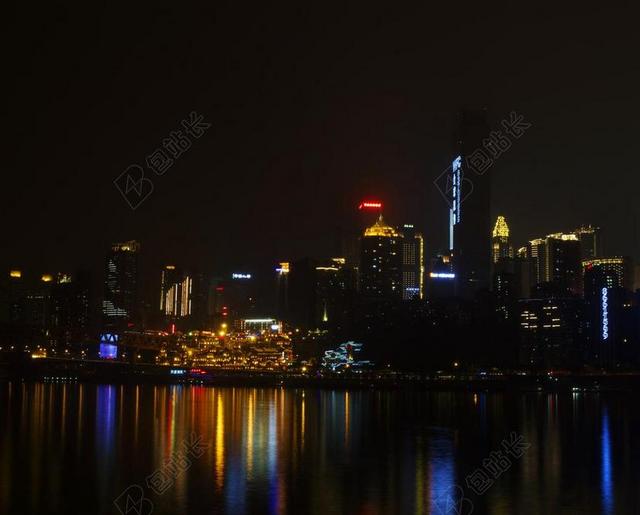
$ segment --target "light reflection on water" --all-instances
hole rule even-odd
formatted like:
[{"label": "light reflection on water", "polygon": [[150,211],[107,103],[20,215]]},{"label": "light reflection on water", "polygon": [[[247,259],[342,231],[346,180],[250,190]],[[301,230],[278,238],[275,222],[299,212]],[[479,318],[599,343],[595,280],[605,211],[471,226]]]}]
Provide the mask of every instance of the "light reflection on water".
[{"label": "light reflection on water", "polygon": [[[484,392],[450,393],[309,390],[273,388],[220,388],[173,386],[131,386],[60,384],[4,384],[0,386],[0,513],[118,513],[112,502],[128,485],[139,484],[154,504],[154,514],[185,513],[319,513],[443,513],[455,507],[443,502],[459,488],[474,506],[474,513],[638,513],[635,486],[639,478],[640,454],[632,442],[640,427],[640,418],[630,397],[599,394],[539,394],[511,395]],[[484,495],[478,497],[465,484],[465,478],[514,431],[522,435],[532,447],[506,471]],[[151,491],[144,481],[181,451],[193,432],[208,446],[202,457],[190,457],[191,467],[177,475],[170,486],[162,495]]]}]

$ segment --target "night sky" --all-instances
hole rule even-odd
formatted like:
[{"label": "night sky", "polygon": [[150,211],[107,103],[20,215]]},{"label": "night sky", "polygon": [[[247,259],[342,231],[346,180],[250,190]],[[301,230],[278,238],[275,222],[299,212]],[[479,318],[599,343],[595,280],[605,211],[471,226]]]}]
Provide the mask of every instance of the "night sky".
[{"label": "night sky", "polygon": [[[575,11],[556,4],[552,10],[524,10],[520,3],[501,7],[483,3],[444,9],[426,1],[421,8],[359,6],[275,6],[250,2],[199,10],[177,4],[142,9],[131,3],[121,9],[89,5],[77,10],[60,5],[30,6],[3,15],[4,87],[3,134],[3,266],[55,272],[85,264],[100,269],[109,242],[140,239],[149,271],[166,262],[196,266],[208,272],[248,269],[256,265],[305,256],[330,256],[337,253],[337,235],[357,222],[356,205],[369,195],[386,202],[385,215],[392,224],[413,223],[424,231],[429,256],[446,244],[447,207],[432,183],[451,158],[451,134],[456,112],[463,106],[487,106],[492,127],[514,110],[533,125],[494,167],[493,213],[506,215],[516,246],[531,238],[593,222],[603,228],[607,253],[640,254],[634,231],[640,178],[636,170],[640,113],[637,15],[607,3]],[[213,126],[161,178],[148,171],[156,189],[136,211],[130,209],[112,183],[130,164],[144,165],[145,159],[194,110]]]}]

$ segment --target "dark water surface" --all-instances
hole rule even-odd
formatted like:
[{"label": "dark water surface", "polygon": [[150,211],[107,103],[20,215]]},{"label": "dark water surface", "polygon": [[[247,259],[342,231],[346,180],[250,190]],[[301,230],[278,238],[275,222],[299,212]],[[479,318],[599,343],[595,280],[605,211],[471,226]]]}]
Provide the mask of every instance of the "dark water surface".
[{"label": "dark water surface", "polygon": [[435,393],[408,391],[341,391],[268,388],[224,388],[181,386],[0,383],[0,514],[172,514],[389,513],[593,514],[640,513],[640,409],[635,395],[584,393],[565,394]]}]

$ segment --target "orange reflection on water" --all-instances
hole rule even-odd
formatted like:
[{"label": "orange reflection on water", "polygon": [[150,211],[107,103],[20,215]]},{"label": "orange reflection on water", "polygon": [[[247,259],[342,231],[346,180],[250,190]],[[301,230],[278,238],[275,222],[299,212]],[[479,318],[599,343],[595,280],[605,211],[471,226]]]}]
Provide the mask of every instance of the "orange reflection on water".
[{"label": "orange reflection on water", "polygon": [[222,396],[222,392],[218,389],[217,396],[217,404],[215,428],[215,463],[216,483],[217,489],[222,489],[224,482],[224,473],[225,459],[224,454],[225,450],[224,433],[224,404]]}]

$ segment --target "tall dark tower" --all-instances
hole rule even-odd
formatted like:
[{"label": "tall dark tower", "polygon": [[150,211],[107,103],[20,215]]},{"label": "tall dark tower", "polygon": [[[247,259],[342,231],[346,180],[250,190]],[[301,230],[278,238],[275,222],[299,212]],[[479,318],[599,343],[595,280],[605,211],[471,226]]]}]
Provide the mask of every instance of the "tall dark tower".
[{"label": "tall dark tower", "polygon": [[103,307],[103,315],[106,326],[112,328],[124,328],[130,323],[137,321],[138,309],[138,257],[140,245],[135,241],[129,241],[124,243],[117,243],[112,246],[106,260]]},{"label": "tall dark tower", "polygon": [[491,172],[490,167],[471,166],[477,163],[478,152],[489,155],[487,148],[491,144],[483,145],[490,136],[485,109],[481,110],[464,110],[460,113],[455,137],[451,173],[450,247],[453,252],[457,294],[463,297],[473,297],[476,292],[489,287],[491,263],[491,229],[490,208]]}]

